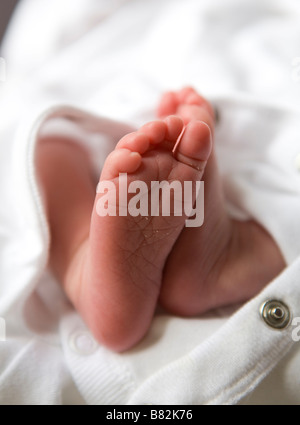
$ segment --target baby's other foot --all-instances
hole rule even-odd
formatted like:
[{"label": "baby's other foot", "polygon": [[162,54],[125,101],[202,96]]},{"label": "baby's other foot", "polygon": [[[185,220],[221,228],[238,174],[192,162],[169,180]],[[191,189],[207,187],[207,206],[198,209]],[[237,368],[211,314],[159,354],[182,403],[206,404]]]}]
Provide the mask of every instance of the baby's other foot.
[{"label": "baby's other foot", "polygon": [[[148,330],[155,310],[160,290],[165,263],[188,218],[183,208],[181,215],[174,208],[174,194],[171,190],[170,215],[163,214],[166,200],[160,197],[159,208],[149,209],[155,207],[152,197],[157,182],[179,183],[179,187],[186,181],[192,182],[194,187],[201,180],[211,149],[211,132],[206,122],[198,121],[188,123],[182,135],[184,124],[181,118],[174,116],[169,117],[146,124],[141,129],[122,138],[114,150],[106,160],[101,176],[92,216],[90,237],[79,254],[69,278],[68,292],[71,299],[98,340],[114,350],[121,351],[128,349],[140,340]],[[196,198],[196,190],[192,190],[191,206]],[[180,200],[176,207],[183,205]],[[152,188],[152,182],[156,182]]]},{"label": "baby's other foot", "polygon": [[[215,153],[213,148],[203,175],[205,199],[204,203],[205,217],[202,227],[184,228],[173,249],[166,263],[160,297],[160,302],[167,310],[180,315],[196,315],[217,307],[229,304],[243,302],[256,294],[284,268],[285,264],[282,256],[276,244],[269,234],[255,221],[241,222],[231,219],[226,210],[222,183],[218,170]],[[168,92],[163,96],[157,111],[160,117],[170,113],[179,115],[186,124],[204,121],[210,126],[212,134],[215,118],[212,106],[192,88],[188,87],[178,92]]]},{"label": "baby's other foot", "polygon": [[209,101],[199,94],[191,87],[186,87],[181,90],[176,92],[173,91],[167,92],[161,98],[157,111],[158,117],[162,118],[169,115],[176,115],[181,117],[186,125],[192,120],[205,121],[210,127],[212,132],[214,129],[215,114],[213,108]]}]

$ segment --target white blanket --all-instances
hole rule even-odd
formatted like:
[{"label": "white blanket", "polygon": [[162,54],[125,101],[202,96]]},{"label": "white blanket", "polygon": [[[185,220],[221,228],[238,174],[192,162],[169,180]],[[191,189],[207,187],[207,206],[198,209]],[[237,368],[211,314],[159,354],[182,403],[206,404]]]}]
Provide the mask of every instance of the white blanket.
[{"label": "white blanket", "polygon": [[[300,288],[298,280],[300,268],[300,165],[300,69],[300,6],[298,0],[184,0],[38,0],[22,0],[0,52],[7,65],[7,80],[0,85],[0,316],[6,322],[6,342],[0,342],[0,404],[212,404],[300,402],[300,385],[296,378],[300,361],[295,320],[284,331],[275,331],[264,323],[259,313],[260,304],[269,298],[281,299],[288,305],[294,319],[300,316]],[[216,130],[216,146],[230,211],[241,218],[254,217],[267,228],[277,242],[288,264],[287,270],[253,299],[236,311],[220,310],[204,317],[185,320],[160,313],[156,316],[149,334],[138,347],[123,355],[113,354],[95,342],[47,269],[49,234],[35,172],[34,154],[37,135],[39,131],[67,132],[88,145],[100,172],[105,155],[123,134],[155,116],[155,106],[164,90],[180,88],[185,85],[192,85],[211,100],[220,113],[220,121]]]}]

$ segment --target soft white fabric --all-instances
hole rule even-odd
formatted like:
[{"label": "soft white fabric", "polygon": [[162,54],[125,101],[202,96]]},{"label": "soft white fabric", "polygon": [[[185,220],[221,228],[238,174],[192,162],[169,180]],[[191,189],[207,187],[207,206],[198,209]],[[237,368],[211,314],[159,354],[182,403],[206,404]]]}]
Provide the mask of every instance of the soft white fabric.
[{"label": "soft white fabric", "polygon": [[[299,55],[300,28],[299,24],[300,6],[297,0],[247,0],[243,1],[191,0],[63,0],[22,0],[0,52],[7,62],[7,81],[0,84],[0,316],[6,320],[7,342],[0,342],[0,404],[205,404],[300,403],[300,385],[298,377],[300,358],[295,321],[283,331],[274,330],[264,323],[259,312],[260,304],[268,299],[278,299],[287,303],[294,318],[300,317],[300,225],[300,175],[295,160],[300,152],[300,120],[298,70],[291,65]],[[41,131],[71,134],[89,148],[99,174],[105,156],[122,135],[154,116],[155,106],[163,90],[179,88],[186,84],[194,86],[211,100],[219,110],[220,120],[216,130],[216,147],[230,211],[241,218],[254,217],[268,229],[278,244],[288,264],[287,269],[254,298],[243,306],[219,310],[198,318],[181,319],[158,312],[148,335],[137,347],[122,355],[113,353],[97,344],[47,269],[49,234],[36,174],[34,157],[37,137]]]}]

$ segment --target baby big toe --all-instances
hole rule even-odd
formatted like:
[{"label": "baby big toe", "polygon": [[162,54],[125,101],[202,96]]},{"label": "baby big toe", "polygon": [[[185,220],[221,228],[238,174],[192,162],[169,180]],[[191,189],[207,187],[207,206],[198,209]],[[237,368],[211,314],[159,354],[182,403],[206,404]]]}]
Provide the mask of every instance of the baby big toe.
[{"label": "baby big toe", "polygon": [[190,166],[199,171],[203,172],[205,168],[208,159],[211,153],[212,149],[212,137],[211,132],[209,126],[205,123],[201,121],[191,121],[186,127],[184,132],[182,136],[176,144],[174,148],[173,153],[175,157],[178,161]]},{"label": "baby big toe", "polygon": [[159,117],[166,117],[166,116],[175,114],[177,110],[178,105],[178,101],[177,96],[175,92],[170,91],[165,93],[162,97],[157,110],[157,113]]}]

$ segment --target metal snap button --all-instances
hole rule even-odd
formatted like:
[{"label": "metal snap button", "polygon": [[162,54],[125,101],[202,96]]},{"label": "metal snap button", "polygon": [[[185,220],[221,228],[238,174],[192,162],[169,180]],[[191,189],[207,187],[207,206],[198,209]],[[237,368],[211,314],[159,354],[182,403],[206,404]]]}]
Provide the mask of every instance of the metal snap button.
[{"label": "metal snap button", "polygon": [[278,329],[283,329],[285,328],[290,324],[291,316],[289,308],[282,301],[276,300],[268,300],[262,304],[260,309],[261,315],[264,320],[267,324],[273,328]]}]

